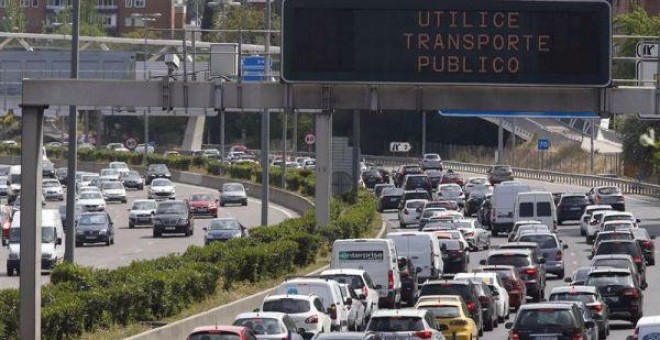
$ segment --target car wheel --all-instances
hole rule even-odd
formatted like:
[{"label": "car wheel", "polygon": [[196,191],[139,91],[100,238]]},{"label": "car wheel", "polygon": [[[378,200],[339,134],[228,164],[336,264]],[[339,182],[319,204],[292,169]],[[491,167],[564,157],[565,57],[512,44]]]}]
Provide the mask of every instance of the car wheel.
[{"label": "car wheel", "polygon": [[655,259],[656,258],[652,257],[649,262],[648,265],[650,266],[654,266],[655,264]]},{"label": "car wheel", "polygon": [[112,237],[111,240],[111,244],[114,245],[115,241],[114,242],[114,237]]},{"label": "car wheel", "polygon": [[563,225],[563,220],[558,220],[558,225]]},{"label": "car wheel", "polygon": [[142,185],[138,187],[138,190],[143,190],[144,188],[144,186]]},{"label": "car wheel", "polygon": [[490,321],[487,321],[484,327],[484,330],[487,331],[492,331],[494,328],[494,324],[493,320],[488,320]]},{"label": "car wheel", "polygon": [[158,238],[162,236],[162,233],[159,231],[154,230],[153,232],[153,236],[154,238]]},{"label": "car wheel", "polygon": [[482,326],[479,330],[478,334],[479,336],[483,336],[484,334],[483,324]]},{"label": "car wheel", "polygon": [[399,228],[402,229],[406,228],[406,224],[405,224],[402,222],[399,223]]},{"label": "car wheel", "polygon": [[498,323],[503,323],[505,319],[505,317],[502,317],[498,316],[497,319]]},{"label": "car wheel", "polygon": [[222,207],[226,206],[224,205],[226,204],[221,202],[220,205]]},{"label": "car wheel", "polygon": [[81,247],[82,246],[82,242],[76,242],[75,245],[75,247]]},{"label": "car wheel", "polygon": [[13,268],[12,268],[8,266],[7,267],[7,276],[11,276],[9,277],[13,276]]},{"label": "car wheel", "polygon": [[122,203],[126,204],[124,203],[127,203],[127,199],[124,199],[123,198]]},{"label": "car wheel", "polygon": [[580,230],[580,235],[584,237],[585,235],[586,237],[586,231],[582,230]]},{"label": "car wheel", "polygon": [[497,237],[498,235],[498,231],[493,228],[491,231],[493,237]]},{"label": "car wheel", "polygon": [[247,206],[248,205],[248,201],[246,199],[242,204],[243,206]]},{"label": "car wheel", "polygon": [[135,227],[134,224],[129,222],[129,226],[128,224],[129,229],[133,229]]}]

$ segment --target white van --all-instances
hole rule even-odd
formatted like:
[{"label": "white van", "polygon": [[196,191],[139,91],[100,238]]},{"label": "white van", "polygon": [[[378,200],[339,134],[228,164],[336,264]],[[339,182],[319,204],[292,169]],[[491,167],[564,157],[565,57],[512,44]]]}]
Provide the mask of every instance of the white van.
[{"label": "white van", "polygon": [[16,197],[20,195],[21,191],[21,165],[14,165],[10,167],[9,172],[7,176],[7,192],[8,204],[12,204]]},{"label": "white van", "polygon": [[389,239],[344,239],[333,242],[330,268],[335,269],[352,268],[365,270],[372,278],[379,295],[379,308],[393,308],[401,304],[401,285],[396,246],[393,240]]},{"label": "white van", "polygon": [[[63,260],[65,248],[63,242],[65,237],[59,212],[57,209],[42,209],[42,231],[41,235],[42,241],[41,249],[42,257],[41,261],[42,271],[48,271],[52,269]],[[8,240],[3,239],[3,245],[8,246],[9,250],[7,262],[7,275],[12,276],[15,270],[17,275],[20,275],[19,269],[20,259],[20,216],[21,212],[17,211],[13,217]]]},{"label": "white van", "polygon": [[518,193],[531,191],[529,185],[514,181],[504,181],[494,188],[493,194],[491,200],[492,203],[491,216],[492,236],[497,236],[499,232],[508,232],[512,229],[514,221],[514,210]]},{"label": "white van", "polygon": [[627,337],[626,340],[637,340],[656,339],[660,337],[660,316],[648,316],[638,319],[635,329],[634,334]]},{"label": "white van", "polygon": [[348,327],[349,308],[344,303],[346,298],[342,294],[341,288],[335,280],[325,278],[301,277],[295,277],[289,278],[275,289],[275,294],[282,295],[315,295],[320,299],[324,307],[331,319],[331,331],[346,331]]},{"label": "white van", "polygon": [[393,232],[387,234],[385,238],[391,239],[396,243],[397,256],[404,256],[411,259],[413,264],[418,271],[418,282],[424,282],[428,279],[437,279],[443,272],[443,268],[444,264],[442,258],[442,254],[438,240],[431,233],[425,232]]},{"label": "white van", "polygon": [[514,216],[516,221],[521,220],[534,220],[539,221],[543,224],[548,226],[552,231],[556,231],[557,225],[557,213],[552,194],[549,192],[533,191],[535,192],[523,192],[518,194],[515,206],[515,211]]}]

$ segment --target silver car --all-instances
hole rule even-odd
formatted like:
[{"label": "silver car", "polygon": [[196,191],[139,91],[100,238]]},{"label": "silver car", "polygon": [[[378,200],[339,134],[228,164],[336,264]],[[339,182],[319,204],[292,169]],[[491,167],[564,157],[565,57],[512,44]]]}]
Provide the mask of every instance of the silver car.
[{"label": "silver car", "polygon": [[232,326],[241,326],[252,330],[257,339],[262,340],[288,339],[293,340],[303,340],[303,334],[300,333],[291,317],[284,313],[276,312],[250,312],[237,315]]},{"label": "silver car", "polygon": [[339,284],[342,294],[345,299],[345,305],[349,307],[348,316],[348,331],[363,331],[366,325],[366,316],[365,318],[366,310],[365,306],[356,294],[354,290],[346,284]]},{"label": "silver car", "polygon": [[421,162],[420,167],[425,170],[428,169],[437,169],[441,170],[443,169],[443,165],[442,160],[439,154],[433,153],[429,153],[431,154],[424,154],[423,158]]},{"label": "silver car", "polygon": [[248,200],[246,190],[241,183],[225,183],[222,187],[220,195],[220,206],[222,207],[229,203],[235,203],[240,204],[243,206],[248,206]]},{"label": "silver car", "polygon": [[604,186],[600,187],[595,187],[591,188],[587,195],[592,205],[610,205],[615,210],[621,211],[625,211],[625,200],[620,188],[613,186]]},{"label": "silver car", "polygon": [[489,249],[490,245],[490,237],[491,233],[482,228],[477,226],[477,221],[473,219],[459,219],[454,222],[458,230],[460,230],[463,236],[470,246],[473,251],[477,251],[483,249]]}]

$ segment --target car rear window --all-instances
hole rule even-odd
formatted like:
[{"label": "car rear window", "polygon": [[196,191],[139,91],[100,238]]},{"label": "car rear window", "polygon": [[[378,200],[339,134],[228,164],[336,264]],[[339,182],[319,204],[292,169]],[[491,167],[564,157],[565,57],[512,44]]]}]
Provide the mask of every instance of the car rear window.
[{"label": "car rear window", "polygon": [[239,340],[242,338],[238,334],[229,332],[215,331],[209,331],[205,332],[200,332],[193,334],[188,337],[189,340]]},{"label": "car rear window", "polygon": [[542,217],[552,216],[551,202],[538,202],[537,205],[537,216]]},{"label": "car rear window", "polygon": [[310,311],[310,305],[309,301],[305,300],[295,299],[289,299],[285,298],[283,299],[273,300],[269,301],[265,301],[262,310],[265,312],[278,312],[290,314],[305,313]]},{"label": "car rear window", "polygon": [[451,186],[449,187],[443,187],[441,190],[441,191],[443,195],[447,194],[460,195],[461,191],[462,190],[458,187]]},{"label": "car rear window", "polygon": [[484,271],[482,272],[496,273],[500,278],[505,279],[514,279],[515,275],[513,271],[506,269],[486,268],[482,270]]},{"label": "car rear window", "polygon": [[626,215],[609,215],[604,217],[603,222],[612,221],[634,221],[634,219],[632,216]]},{"label": "car rear window", "polygon": [[633,285],[632,279],[630,274],[625,272],[622,273],[618,272],[614,273],[606,272],[601,273],[593,273],[588,276],[586,282],[585,280],[585,285],[594,286],[620,285]]},{"label": "car rear window", "polygon": [[520,254],[499,254],[495,255],[491,255],[488,259],[488,265],[510,265],[516,267],[522,267],[531,265],[528,256]]},{"label": "car rear window", "polygon": [[419,307],[419,309],[424,309],[429,311],[433,316],[433,317],[442,319],[443,318],[455,318],[460,317],[460,312],[458,306],[435,306],[433,307]]},{"label": "car rear window", "polygon": [[403,189],[397,188],[387,188],[383,190],[382,196],[402,196],[403,194]]},{"label": "car rear window", "polygon": [[632,237],[630,233],[622,232],[611,233],[607,232],[608,233],[602,233],[597,236],[598,240],[597,241],[599,242],[609,240],[632,240]]},{"label": "car rear window", "polygon": [[277,319],[271,318],[246,318],[244,319],[238,319],[234,321],[233,325],[245,327],[253,331],[257,335],[269,335],[286,333],[286,330],[283,329]]},{"label": "car rear window", "polygon": [[558,300],[565,301],[581,301],[586,304],[596,302],[596,295],[586,292],[569,291],[569,292],[556,293],[551,295],[549,300],[552,301]]},{"label": "car rear window", "polygon": [[493,170],[495,172],[511,172],[511,167],[509,166],[495,166]]},{"label": "car rear window", "polygon": [[415,192],[411,193],[406,193],[405,196],[405,200],[418,199],[424,199],[428,200],[429,198],[429,194],[426,192]]},{"label": "car rear window", "polygon": [[395,316],[389,317],[375,317],[370,320],[367,331],[382,332],[419,331],[426,329],[425,328],[424,323],[421,317]]},{"label": "car rear window", "polygon": [[525,203],[520,203],[519,206],[519,217],[533,217],[534,215],[534,210],[533,203],[529,202]]},{"label": "car rear window", "polygon": [[628,261],[620,259],[598,259],[593,262],[593,266],[604,267],[625,268],[630,268],[631,263]]},{"label": "car rear window", "polygon": [[600,188],[597,190],[599,194],[604,195],[616,195],[621,194],[621,190],[617,187],[603,187],[605,188]]},{"label": "car rear window", "polygon": [[473,301],[469,291],[469,286],[465,284],[447,283],[435,283],[433,284],[427,284],[423,285],[420,292],[420,296],[434,295],[457,295],[463,297],[464,301]]},{"label": "car rear window", "polygon": [[552,235],[542,234],[525,234],[520,237],[518,241],[523,242],[533,242],[539,245],[540,249],[550,249],[559,248],[556,239]]},{"label": "car rear window", "polygon": [[596,253],[597,255],[604,254],[628,254],[634,256],[638,255],[638,251],[636,243],[632,242],[619,242],[613,241],[615,242],[603,242],[599,243]]},{"label": "car rear window", "polygon": [[406,208],[410,209],[414,209],[421,208],[424,206],[425,202],[423,201],[415,201],[409,202],[411,201],[407,202],[406,203]]},{"label": "car rear window", "polygon": [[443,239],[439,239],[439,244],[442,249],[443,245],[444,245],[446,250],[460,250],[460,241],[455,240]]},{"label": "car rear window", "polygon": [[360,275],[336,274],[334,275],[323,275],[322,277],[334,280],[341,284],[346,284],[353,289],[360,289],[364,287],[364,283]]},{"label": "car rear window", "polygon": [[416,166],[408,166],[404,168],[404,172],[407,174],[419,174],[423,173],[423,172],[420,167]]},{"label": "car rear window", "polygon": [[561,200],[561,204],[564,205],[587,205],[588,201],[586,197],[582,196],[564,196]]},{"label": "car rear window", "polygon": [[408,178],[408,185],[415,186],[420,185],[424,185],[428,184],[428,177],[426,176],[412,176]]},{"label": "car rear window", "polygon": [[571,311],[566,309],[543,308],[541,309],[522,310],[518,316],[515,328],[518,329],[531,329],[556,328],[576,328],[576,321]]}]

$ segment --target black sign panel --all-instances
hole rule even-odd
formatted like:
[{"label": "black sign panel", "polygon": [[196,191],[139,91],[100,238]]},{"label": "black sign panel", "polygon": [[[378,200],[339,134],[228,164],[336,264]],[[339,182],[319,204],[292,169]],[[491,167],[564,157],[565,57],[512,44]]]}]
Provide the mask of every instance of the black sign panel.
[{"label": "black sign panel", "polygon": [[608,2],[600,0],[543,1],[539,0],[283,0],[283,50],[282,73],[284,80],[289,82],[356,83],[403,83],[537,85],[588,86],[607,86],[611,79],[611,8]]}]

